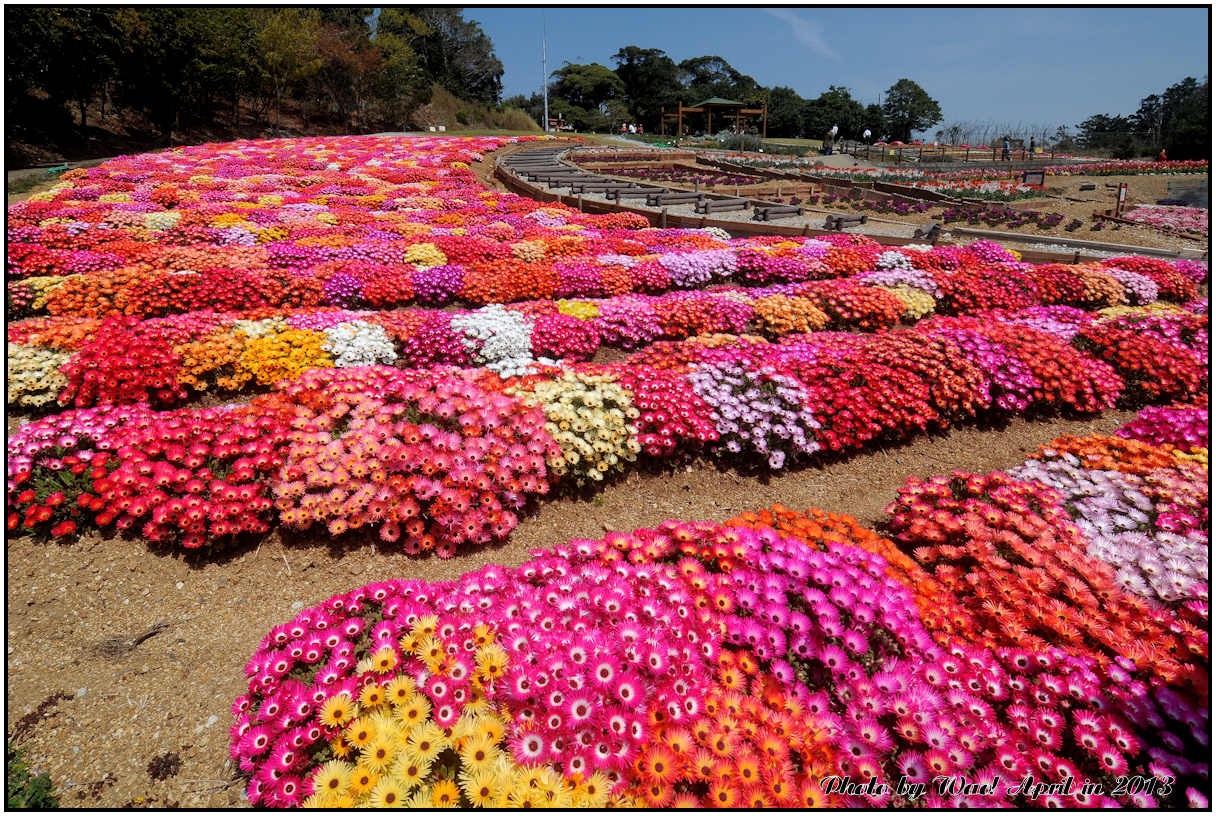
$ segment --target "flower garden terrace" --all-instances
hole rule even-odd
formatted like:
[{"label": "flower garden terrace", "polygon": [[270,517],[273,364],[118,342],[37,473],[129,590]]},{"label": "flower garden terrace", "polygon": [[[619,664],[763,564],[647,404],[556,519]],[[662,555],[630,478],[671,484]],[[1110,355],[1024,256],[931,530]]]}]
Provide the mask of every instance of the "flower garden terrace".
[{"label": "flower garden terrace", "polygon": [[[557,545],[515,568],[489,566],[452,581],[383,580],[336,596],[269,631],[245,668],[249,689],[234,701],[230,748],[255,806],[358,806],[782,806],[1204,806],[1208,765],[1187,758],[1207,741],[1206,469],[1206,408],[1149,409],[1115,436],[1063,437],[1011,473],[964,474],[910,481],[888,509],[890,540],[845,515],[772,507],[719,523],[678,522]],[[987,792],[935,791],[932,776],[961,774],[983,786],[995,780],[1101,780],[1101,792],[1073,790],[1038,801],[999,786]],[[1124,489],[1104,518],[1141,514],[1144,532],[1101,532],[1070,521],[1096,500],[1086,482],[1114,478]],[[920,797],[888,784],[833,794],[816,783],[830,775],[925,784]],[[1141,773],[1170,780],[1130,792],[1116,777]],[[1176,528],[1180,506],[1194,514]]]},{"label": "flower garden terrace", "polygon": [[987,317],[936,317],[907,328],[875,334],[824,332],[788,335],[774,344],[757,337],[713,336],[655,344],[614,364],[534,365],[536,373],[503,377],[485,369],[402,369],[380,366],[290,369],[300,358],[261,361],[280,373],[298,375],[248,405],[158,412],[144,404],[108,407],[132,378],[118,369],[86,371],[76,398],[106,395],[102,407],[69,411],[24,425],[9,438],[8,527],[60,535],[73,535],[85,524],[135,531],[154,541],[173,540],[191,548],[269,529],[274,522],[301,529],[323,522],[334,535],[365,525],[414,552],[433,549],[448,556],[465,546],[503,540],[532,500],[560,484],[598,483],[630,466],[640,451],[655,458],[702,452],[777,470],[827,451],[854,451],[875,442],[904,438],[983,415],[1052,411],[1093,412],[1113,406],[1189,398],[1202,392],[1207,378],[1206,317],[1182,311],[1136,312],[1099,319],[1068,307],[1039,307]]},{"label": "flower garden terrace", "polygon": [[[634,213],[592,216],[481,187],[467,164],[510,140],[353,137],[207,145],[113,160],[90,170],[70,171],[56,187],[8,210],[8,308],[10,316],[37,311],[86,317],[122,314],[143,317],[203,309],[227,310],[266,306],[441,304],[460,301],[476,305],[540,298],[590,297],[698,286],[713,277],[736,274],[747,280],[793,281],[873,268],[882,248],[851,236],[824,250],[820,242],[760,237],[736,240],[709,230],[652,230]],[[944,249],[910,263],[928,269],[975,267],[1010,257],[996,250],[952,253]]]},{"label": "flower garden terrace", "polygon": [[[362,530],[409,554],[485,555],[455,581],[415,580],[446,560],[409,559],[406,575],[335,595],[332,578],[288,623],[228,640],[233,677],[251,651],[226,743],[254,806],[962,806],[1033,803],[1013,795],[824,792],[820,777],[993,780],[1101,780],[1103,792],[1035,800],[1050,805],[1206,806],[1208,706],[1208,327],[1205,264],[1124,258],[1096,264],[1030,266],[994,244],[893,250],[854,236],[734,241],[712,230],[652,230],[629,218],[587,216],[479,187],[467,164],[510,140],[357,138],[212,145],[119,160],[74,177],[10,217],[9,316],[9,403],[23,410],[76,406],[20,425],[8,439],[7,524],[19,548],[58,538],[48,563],[100,530],[196,552],[190,562],[222,570],[274,528],[300,531],[309,545]],[[567,527],[519,567],[484,565],[537,503],[586,494],[634,468],[700,459],[750,476],[820,463],[970,422],[1148,406],[1114,433],[1038,438],[1004,470],[908,479],[873,530],[849,516],[778,506],[712,522],[674,521],[567,543]],[[195,776],[230,775],[203,719],[196,741],[215,762]],[[248,402],[163,410],[201,392]],[[608,345],[632,352],[607,363],[590,359]],[[1118,791],[1125,774],[1153,783]],[[328,574],[336,557],[311,548]]]}]

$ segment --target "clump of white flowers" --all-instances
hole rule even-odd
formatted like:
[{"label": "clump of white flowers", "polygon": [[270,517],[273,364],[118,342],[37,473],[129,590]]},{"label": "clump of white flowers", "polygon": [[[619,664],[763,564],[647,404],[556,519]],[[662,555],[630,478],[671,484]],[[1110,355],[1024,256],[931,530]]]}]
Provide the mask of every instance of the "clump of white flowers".
[{"label": "clump of white flowers", "polygon": [[393,341],[382,326],[359,320],[354,320],[336,324],[323,330],[326,339],[322,345],[323,349],[333,357],[335,367],[341,368],[382,364],[392,365],[398,357]]},{"label": "clump of white flowers", "polygon": [[914,268],[911,260],[905,253],[894,250],[888,250],[879,254],[876,260],[875,268],[883,270],[894,269],[905,269],[910,270]]},{"label": "clump of white flowers", "polygon": [[[533,356],[531,339],[533,324],[521,311],[507,309],[499,304],[494,304],[454,317],[451,322],[452,329],[462,334],[462,342],[474,356],[475,361],[503,377],[522,376],[534,372],[533,364],[538,362]],[[542,358],[540,362],[553,365],[553,361]]]},{"label": "clump of white flowers", "polygon": [[240,332],[249,338],[266,337],[289,329],[287,321],[280,316],[257,320],[236,320],[231,327],[234,332]]},{"label": "clump of white flowers", "polygon": [[71,352],[42,347],[8,342],[7,347],[8,372],[7,377],[7,403],[28,407],[40,407],[53,401],[68,385],[68,379],[59,371],[72,357]]}]

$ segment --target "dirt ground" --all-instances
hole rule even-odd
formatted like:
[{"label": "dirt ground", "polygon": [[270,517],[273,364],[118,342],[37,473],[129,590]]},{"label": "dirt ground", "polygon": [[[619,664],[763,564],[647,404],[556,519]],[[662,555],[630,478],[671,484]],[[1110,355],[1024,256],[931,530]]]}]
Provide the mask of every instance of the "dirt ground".
[{"label": "dirt ground", "polygon": [[50,774],[62,804],[69,807],[177,806],[224,807],[248,805],[228,754],[231,701],[246,689],[243,667],[271,625],[290,619],[300,609],[369,582],[394,577],[450,579],[489,562],[517,566],[533,551],[575,537],[600,537],[607,531],[652,526],[668,518],[719,520],[778,501],[795,508],[819,507],[875,523],[907,477],[940,474],[956,468],[985,471],[1016,466],[1035,448],[1064,433],[1108,432],[1133,416],[1130,412],[1110,412],[1094,419],[1014,420],[1002,429],[965,428],[827,465],[762,478],[718,469],[714,463],[696,463],[671,470],[635,472],[591,496],[546,501],[515,530],[508,543],[449,559],[414,559],[373,542],[375,537],[269,536],[263,542],[222,553],[155,551],[142,541],[88,536],[69,543],[41,543],[27,536],[9,541],[7,556],[7,720],[31,767]]}]

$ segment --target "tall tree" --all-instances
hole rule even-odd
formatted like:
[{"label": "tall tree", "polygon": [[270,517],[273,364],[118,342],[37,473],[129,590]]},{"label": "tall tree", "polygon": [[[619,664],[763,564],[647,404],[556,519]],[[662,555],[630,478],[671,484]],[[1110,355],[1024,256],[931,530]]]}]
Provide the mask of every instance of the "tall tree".
[{"label": "tall tree", "polygon": [[412,14],[425,26],[420,36],[411,44],[417,54],[421,67],[440,85],[458,97],[491,104],[501,101],[503,65],[494,52],[492,42],[477,22],[464,19],[462,9],[457,7],[412,7]]},{"label": "tall tree", "polygon": [[625,96],[634,115],[647,129],[658,131],[662,107],[675,107],[681,87],[677,65],[660,49],[644,49],[631,45],[619,49],[611,58],[616,64],[616,73],[622,82]]},{"label": "tall tree", "polygon": [[847,88],[833,85],[817,98],[808,102],[804,114],[804,128],[810,137],[817,138],[823,135],[834,126],[839,127],[838,137],[860,138],[862,130],[862,123],[865,117],[865,109],[861,103],[853,97]]},{"label": "tall tree", "polygon": [[316,50],[320,24],[320,15],[315,9],[285,8],[263,11],[256,16],[258,27],[256,34],[257,55],[273,95],[276,127],[281,123],[282,100],[294,84],[314,74],[322,66]]},{"label": "tall tree", "polygon": [[767,131],[770,136],[801,138],[804,134],[804,111],[807,101],[790,87],[777,86],[770,91],[767,99],[768,111]]},{"label": "tall tree", "polygon": [[883,107],[885,120],[893,138],[904,141],[910,141],[913,131],[926,130],[942,120],[942,114],[939,103],[930,97],[922,87],[910,79],[902,78],[886,91]]},{"label": "tall tree", "polygon": [[382,7],[373,42],[382,62],[374,84],[374,90],[382,120],[395,129],[407,130],[409,115],[414,109],[430,100],[430,78],[424,70],[412,45],[428,30],[423,22],[410,12],[400,7]]},{"label": "tall tree", "polygon": [[680,80],[685,87],[690,98],[686,102],[691,105],[710,97],[719,97],[744,101],[761,87],[753,78],[734,69],[726,60],[719,56],[702,56],[681,61],[678,66]]}]

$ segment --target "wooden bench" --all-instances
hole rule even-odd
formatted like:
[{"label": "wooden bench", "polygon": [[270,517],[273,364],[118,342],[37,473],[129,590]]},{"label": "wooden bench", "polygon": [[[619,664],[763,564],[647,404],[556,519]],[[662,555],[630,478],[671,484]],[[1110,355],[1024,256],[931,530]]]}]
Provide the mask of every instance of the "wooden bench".
[{"label": "wooden bench", "polygon": [[575,182],[570,185],[571,193],[592,192],[602,192],[617,189],[626,189],[633,186],[631,182],[611,181],[596,180],[594,181],[585,181]]},{"label": "wooden bench", "polygon": [[607,191],[605,198],[619,200],[629,198],[647,198],[651,196],[667,192],[666,188],[642,187],[631,187]]},{"label": "wooden bench", "polygon": [[744,198],[733,198],[729,199],[706,200],[696,203],[695,212],[702,214],[708,214],[713,212],[733,210],[746,209],[751,206],[750,202]]},{"label": "wooden bench", "polygon": [[824,229],[835,231],[839,231],[848,227],[857,226],[867,223],[868,219],[867,215],[862,214],[860,215],[830,215],[825,219]]},{"label": "wooden bench", "polygon": [[1096,184],[1094,183],[1081,184],[1078,190],[1083,191],[1092,191],[1096,190]]},{"label": "wooden bench", "polygon": [[658,206],[670,204],[681,204],[701,202],[705,195],[693,192],[667,192],[669,193],[654,194],[648,197],[646,202],[648,206]]},{"label": "wooden bench", "polygon": [[803,207],[792,205],[774,205],[770,206],[756,206],[752,220],[763,221],[771,221],[776,219],[800,216],[804,214]]}]

